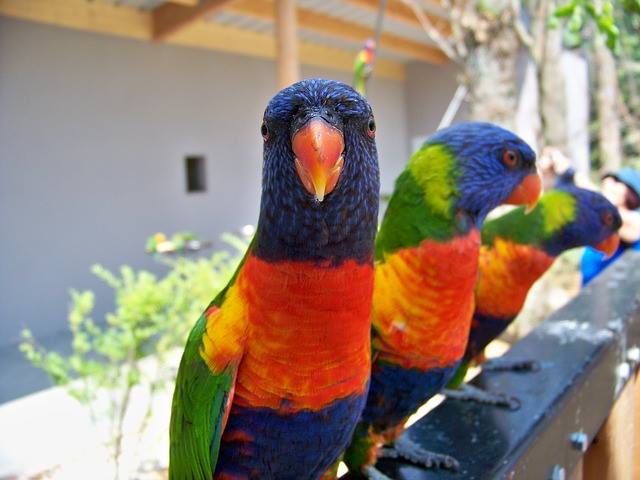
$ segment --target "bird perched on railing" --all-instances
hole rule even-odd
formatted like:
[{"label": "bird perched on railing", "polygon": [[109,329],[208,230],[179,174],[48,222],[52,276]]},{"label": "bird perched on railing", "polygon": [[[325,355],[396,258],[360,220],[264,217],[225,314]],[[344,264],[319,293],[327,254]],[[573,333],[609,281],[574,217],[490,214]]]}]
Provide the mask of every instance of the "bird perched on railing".
[{"label": "bird perched on railing", "polygon": [[[463,361],[449,387],[459,389],[447,392],[448,396],[511,407],[517,406],[518,400],[503,394],[491,394],[470,386],[461,384],[471,361],[483,352],[485,347],[508,327],[522,309],[529,291],[533,285],[551,266],[558,255],[567,250],[583,246],[591,246],[609,255],[615,252],[619,243],[617,231],[621,225],[621,218],[616,207],[599,193],[579,188],[564,181],[554,189],[545,192],[534,210],[526,216],[521,207],[485,223],[482,229],[482,245],[480,253],[479,278],[475,296],[476,302],[469,340]],[[537,362],[527,360],[507,362],[498,359],[488,363],[486,368],[522,370],[529,370],[538,368]]]},{"label": "bird perched on railing", "polygon": [[198,320],[189,337],[178,372],[172,407],[169,475],[172,480],[252,478],[261,479],[316,479],[336,461],[349,441],[365,402],[370,370],[370,317],[374,274],[373,259],[379,197],[379,180],[373,114],[367,101],[349,86],[333,81],[314,79],[299,82],[279,92],[267,105],[261,130],[264,143],[262,197],[256,234],[230,283],[220,292]]},{"label": "bird perched on railing", "polygon": [[[344,458],[350,470],[363,472],[371,478],[385,478],[372,466],[378,456],[398,457],[420,465],[455,467],[456,461],[448,456],[422,450],[406,437],[399,437],[406,419],[449,381],[464,353],[473,309],[473,291],[476,284],[480,243],[479,229],[489,211],[503,203],[534,205],[540,195],[541,182],[536,172],[535,155],[528,145],[514,134],[492,124],[471,122],[459,124],[435,133],[410,159],[407,167],[398,178],[376,240],[376,273],[372,337],[373,359],[370,391],[362,418]],[[396,441],[393,448],[382,448],[383,444]]]},{"label": "bird perched on railing", "polygon": [[353,85],[354,89],[364,96],[366,93],[366,84],[368,80],[373,72],[373,66],[375,61],[376,51],[376,42],[373,38],[369,38],[365,42],[363,49],[358,53],[354,62],[354,70]]}]

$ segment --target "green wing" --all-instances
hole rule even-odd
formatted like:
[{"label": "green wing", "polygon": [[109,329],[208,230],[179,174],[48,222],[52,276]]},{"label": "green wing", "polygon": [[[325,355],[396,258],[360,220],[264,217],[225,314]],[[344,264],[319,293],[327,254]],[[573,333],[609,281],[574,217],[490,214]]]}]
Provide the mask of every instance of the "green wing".
[{"label": "green wing", "polygon": [[190,334],[179,368],[173,399],[170,429],[170,454],[169,477],[175,480],[199,479],[208,480],[212,478],[216,463],[227,405],[235,374],[234,370],[214,376],[200,356],[200,342],[205,330],[206,320],[203,314]]},{"label": "green wing", "polygon": [[[190,334],[182,357],[177,376],[172,405],[170,428],[170,453],[169,478],[173,480],[210,480],[215,470],[226,415],[227,415],[235,379],[237,365],[231,365],[219,374],[213,374],[199,353],[206,326],[206,316],[202,314]],[[213,306],[222,308],[228,288],[233,285],[252,247],[252,242],[231,280],[223,290],[216,296],[207,309]]]}]

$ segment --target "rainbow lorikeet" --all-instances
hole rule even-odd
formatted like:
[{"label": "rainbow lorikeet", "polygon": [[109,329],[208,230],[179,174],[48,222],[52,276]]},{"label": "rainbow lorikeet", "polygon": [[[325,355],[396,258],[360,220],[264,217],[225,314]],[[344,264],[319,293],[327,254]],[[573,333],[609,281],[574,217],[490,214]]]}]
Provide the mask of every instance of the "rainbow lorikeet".
[{"label": "rainbow lorikeet", "polygon": [[[398,178],[376,240],[376,267],[372,335],[373,358],[371,384],[366,406],[344,458],[350,470],[363,473],[370,478],[385,478],[373,465],[379,456],[399,457],[422,465],[455,466],[455,459],[423,450],[400,435],[406,419],[449,381],[464,353],[472,314],[480,244],[480,227],[489,211],[503,203],[534,205],[540,193],[541,181],[536,171],[535,154],[527,144],[511,132],[491,124],[472,122],[459,124],[437,132],[411,157],[406,168]],[[393,449],[381,448],[387,442],[395,442]]]},{"label": "rainbow lorikeet", "polygon": [[376,44],[375,39],[371,38],[366,40],[363,49],[359,51],[354,62],[354,70],[353,85],[354,89],[364,96],[366,92],[366,83],[372,73],[376,52]]},{"label": "rainbow lorikeet", "polygon": [[[482,246],[480,251],[479,278],[475,293],[476,303],[468,342],[463,360],[448,388],[459,388],[455,392],[447,391],[447,396],[507,406],[517,406],[517,400],[501,394],[495,395],[461,383],[472,360],[482,353],[485,347],[508,327],[521,310],[531,287],[551,266],[558,255],[567,250],[582,246],[592,246],[611,256],[616,250],[620,241],[617,232],[621,225],[621,218],[615,206],[599,193],[579,188],[571,184],[562,184],[544,194],[535,209],[527,216],[521,207],[485,223],[482,229]],[[537,369],[537,362],[527,361],[506,362],[498,360],[491,365],[487,364],[487,368],[525,370]]]},{"label": "rainbow lorikeet", "polygon": [[261,129],[264,145],[261,207],[256,233],[240,266],[226,288],[211,302],[190,333],[179,368],[173,400],[170,433],[170,479],[198,479],[316,479],[334,463],[350,439],[365,402],[370,373],[370,317],[374,276],[373,259],[379,197],[379,181],[374,120],[369,103],[349,86],[335,81],[313,79],[297,83],[277,93],[267,106]]}]

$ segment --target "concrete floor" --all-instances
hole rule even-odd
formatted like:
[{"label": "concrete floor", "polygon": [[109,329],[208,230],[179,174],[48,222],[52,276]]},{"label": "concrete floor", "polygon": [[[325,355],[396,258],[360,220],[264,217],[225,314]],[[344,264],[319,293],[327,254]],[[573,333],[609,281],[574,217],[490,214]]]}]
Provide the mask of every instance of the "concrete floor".
[{"label": "concrete floor", "polygon": [[[99,391],[97,399],[93,404],[94,419],[88,408],[70,396],[64,387],[46,388],[51,385],[46,376],[24,361],[16,347],[3,350],[0,354],[0,362],[8,361],[2,372],[2,394],[5,401],[0,404],[0,469],[0,479],[37,478],[63,480],[76,480],[80,478],[91,478],[95,480],[113,480],[114,472],[107,441],[111,438],[110,391]],[[144,434],[140,435],[139,429],[150,399],[148,390],[143,384],[133,389],[123,427],[123,454],[121,460],[121,478],[141,480],[156,480],[157,473],[167,466],[168,427],[173,386],[168,385],[154,396],[152,414]],[[152,356],[141,360],[140,367],[147,375],[156,370],[157,360]],[[68,339],[59,337],[46,340],[47,347],[62,351],[68,344]],[[182,351],[176,350],[163,362],[163,366],[176,367]]]}]

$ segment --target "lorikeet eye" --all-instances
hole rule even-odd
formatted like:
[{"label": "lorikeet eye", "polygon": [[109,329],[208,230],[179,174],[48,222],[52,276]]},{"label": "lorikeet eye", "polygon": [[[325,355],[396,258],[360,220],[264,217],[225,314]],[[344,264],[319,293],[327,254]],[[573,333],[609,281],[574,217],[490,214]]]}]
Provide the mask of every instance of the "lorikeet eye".
[{"label": "lorikeet eye", "polygon": [[504,165],[508,167],[508,168],[512,168],[516,167],[519,161],[519,157],[518,153],[512,150],[508,149],[503,152],[503,154],[502,161]]},{"label": "lorikeet eye", "polygon": [[261,133],[262,137],[265,142],[269,139],[270,134],[268,128],[265,121],[264,123],[264,120],[261,126]]},{"label": "lorikeet eye", "polygon": [[367,126],[367,133],[369,137],[374,138],[375,136],[376,129],[376,125],[375,121],[373,117],[370,117]]},{"label": "lorikeet eye", "polygon": [[607,212],[603,214],[602,219],[603,222],[606,227],[611,227],[613,224],[614,220],[613,216],[611,212]]}]

